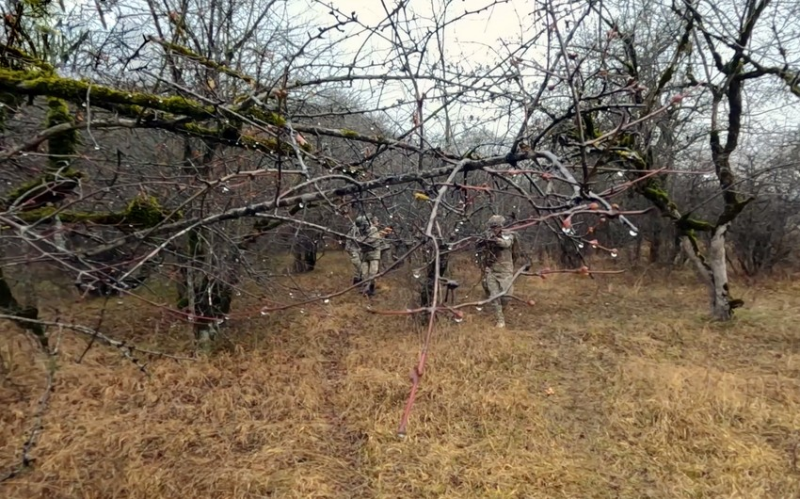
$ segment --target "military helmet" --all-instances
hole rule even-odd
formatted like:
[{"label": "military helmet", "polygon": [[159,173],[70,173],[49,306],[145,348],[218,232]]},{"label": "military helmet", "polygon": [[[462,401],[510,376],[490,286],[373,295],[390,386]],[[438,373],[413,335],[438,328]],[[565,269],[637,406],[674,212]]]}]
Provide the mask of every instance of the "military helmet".
[{"label": "military helmet", "polygon": [[355,220],[355,222],[356,226],[360,228],[364,228],[369,226],[369,221],[367,217],[363,215],[359,215]]},{"label": "military helmet", "polygon": [[506,222],[505,218],[501,215],[494,215],[489,218],[487,222],[487,226],[491,228],[499,227],[504,226]]}]

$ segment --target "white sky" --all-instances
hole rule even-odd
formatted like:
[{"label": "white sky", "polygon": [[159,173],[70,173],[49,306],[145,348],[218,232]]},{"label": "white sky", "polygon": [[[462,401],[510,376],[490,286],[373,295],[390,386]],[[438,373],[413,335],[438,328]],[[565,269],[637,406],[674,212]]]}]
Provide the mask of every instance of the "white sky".
[{"label": "white sky", "polygon": [[[533,19],[530,11],[536,3],[529,0],[502,0],[496,4],[493,0],[455,0],[447,8],[446,19],[460,18],[444,30],[446,58],[448,62],[461,64],[466,70],[482,65],[493,65],[508,53],[501,42],[506,42],[516,48],[524,36],[530,36]],[[371,26],[379,25],[386,17],[386,11],[381,0],[332,0],[323,4],[308,0],[290,2],[290,10],[294,8],[297,15],[307,19],[315,19],[323,25],[331,23],[330,6],[346,14],[355,12],[361,24]],[[397,58],[396,52],[391,53],[387,41],[378,36],[371,36],[365,51],[361,46],[367,38],[360,27],[352,25],[346,29],[346,34],[336,34],[342,41],[336,45],[335,51],[353,56],[360,49],[363,61],[380,61]],[[408,83],[391,83],[381,88],[380,97],[383,103],[392,103],[401,98],[410,104],[399,114],[398,119],[407,120],[413,112],[413,91]],[[420,16],[419,24],[422,28],[434,25],[433,16],[443,16],[444,3],[440,0],[408,0],[408,13]],[[488,106],[456,106],[452,111],[454,119],[471,115],[486,116]],[[495,134],[502,135],[508,127],[507,121],[495,121],[487,124]],[[428,44],[430,60],[438,57],[437,42],[433,41]],[[418,81],[421,92],[426,92],[434,85],[431,81]],[[355,83],[354,88],[368,89],[372,83]],[[386,0],[387,8],[394,9],[397,0]],[[380,74],[379,68],[373,68],[367,73]],[[381,34],[391,38],[391,30],[387,29]],[[366,89],[361,95],[375,95]],[[466,17],[462,17],[466,10],[470,12]],[[429,129],[438,127],[432,123]],[[418,33],[416,39],[420,38],[423,33]],[[430,103],[431,109],[438,104]],[[409,123],[401,122],[404,127]]]},{"label": "white sky", "polygon": [[[505,54],[501,40],[505,40],[513,46],[517,46],[521,38],[539,29],[530,11],[539,3],[529,0],[501,0],[502,2],[479,14],[472,14],[450,26],[446,31],[446,54],[449,61],[472,67],[481,64],[492,64]],[[288,0],[287,7],[291,21],[295,26],[303,26],[303,21],[325,25],[330,24],[331,18],[328,14],[331,5],[345,13],[356,12],[361,23],[370,26],[375,26],[387,16],[381,0],[332,0],[323,4],[312,0]],[[800,99],[783,94],[766,101],[745,103],[753,105],[748,111],[769,110],[760,114],[754,113],[748,118],[754,125],[768,122],[776,128],[797,129],[800,125]],[[352,54],[360,48],[365,36],[350,36],[361,28],[350,26],[344,34],[335,32],[330,35],[339,41],[334,48],[339,54]],[[440,0],[407,0],[410,12],[416,13],[423,18],[430,19],[435,12],[440,15],[444,3]],[[494,0],[456,0],[450,4],[447,19],[463,14],[465,10],[473,11],[492,4]],[[400,98],[410,101],[413,96],[407,84],[389,83],[379,96],[383,102],[393,102]],[[387,58],[388,43],[373,35],[372,44],[364,53],[368,54],[367,60],[381,61]],[[68,10],[71,5],[83,5],[93,9],[94,0],[64,0]],[[363,89],[362,95],[371,95],[376,99],[378,94],[369,92],[371,83],[356,83],[353,87]],[[463,110],[463,115],[487,113],[486,109],[473,108]],[[495,122],[495,133],[501,133],[506,124],[502,122]],[[115,21],[113,13],[108,12],[105,19],[111,27]],[[393,9],[397,0],[384,0],[388,8]],[[402,109],[406,116],[411,116],[413,108],[410,103],[407,109]],[[371,74],[380,74],[379,68],[373,68],[367,71]],[[432,84],[420,82],[423,92]],[[381,32],[385,36],[391,36],[391,30]],[[421,25],[429,25],[433,22],[422,20]],[[406,119],[401,112],[400,119]],[[746,133],[744,140],[750,140]]]},{"label": "white sky", "polygon": [[[465,62],[472,66],[479,64],[491,64],[497,61],[500,55],[504,55],[501,39],[515,47],[523,37],[530,37],[542,22],[534,18],[530,11],[539,3],[529,0],[509,0],[478,14],[472,14],[450,26],[446,32],[446,55],[450,61]],[[750,124],[759,129],[768,122],[772,131],[785,130],[797,130],[800,126],[800,100],[784,92],[777,92],[772,99],[746,99],[745,105],[750,115],[746,117],[745,128]],[[387,16],[381,0],[331,0],[328,4],[346,13],[356,12],[361,22],[375,26]],[[408,0],[410,10],[429,20],[435,10],[440,14],[443,2],[439,0]],[[473,11],[492,4],[492,0],[456,0],[450,5],[447,18],[451,19],[467,10]],[[359,49],[364,37],[352,37],[344,40],[336,49],[350,54]],[[329,22],[328,9],[312,1],[313,8],[302,11],[306,16],[313,16],[316,11],[321,23]],[[395,92],[406,99],[413,98],[408,88],[404,89],[401,85],[394,85]],[[396,4],[396,0],[384,0],[390,10]],[[753,137],[746,133],[743,137],[743,145]],[[528,53],[528,57],[541,57],[543,50],[536,54]],[[480,109],[468,109],[466,113],[481,113]],[[751,142],[755,147],[759,142],[757,137]],[[294,1],[295,6],[302,5],[303,1]],[[502,127],[502,122],[494,125]]]},{"label": "white sky", "polygon": [[[474,14],[460,20],[447,29],[447,37],[450,42],[455,44],[468,56],[481,58],[483,62],[491,62],[486,56],[488,47],[497,47],[496,43],[500,38],[510,39],[522,37],[523,29],[521,23],[525,22],[533,3],[529,0],[509,0],[504,3],[492,6],[489,10],[479,14]],[[380,0],[332,0],[331,4],[345,13],[357,12],[359,20],[370,25],[375,25],[387,16]],[[474,11],[493,4],[492,0],[464,0],[453,2],[449,8],[447,18],[452,19],[467,10]],[[431,18],[435,7],[438,13],[444,3],[439,0],[410,0],[409,10],[426,18]],[[386,2],[391,9],[394,2],[390,0]]]}]

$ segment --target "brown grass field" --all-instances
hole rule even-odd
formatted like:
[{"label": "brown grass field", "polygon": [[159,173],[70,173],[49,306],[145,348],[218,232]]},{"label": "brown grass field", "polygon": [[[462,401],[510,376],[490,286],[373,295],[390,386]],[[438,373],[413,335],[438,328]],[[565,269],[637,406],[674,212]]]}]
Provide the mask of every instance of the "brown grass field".
[{"label": "brown grass field", "polygon": [[[61,360],[32,469],[0,485],[0,498],[19,498],[793,498],[800,497],[800,284],[789,279],[764,283],[745,290],[740,280],[733,287],[748,302],[733,324],[715,324],[706,319],[706,294],[691,274],[675,273],[667,280],[654,272],[588,278],[569,274],[525,281],[517,286],[517,295],[537,300],[535,307],[514,306],[507,316],[508,329],[495,331],[489,311],[470,310],[462,323],[441,320],[405,440],[395,434],[410,386],[408,373],[417,360],[422,333],[407,316],[381,316],[365,311],[365,299],[353,293],[299,310],[233,320],[215,354],[195,361],[150,360],[148,379],[113,349],[97,346],[80,365],[73,362],[86,342],[64,333]],[[4,322],[0,350],[5,366],[0,385],[0,471],[16,462],[44,383],[42,359],[32,356],[30,342]],[[177,354],[191,350],[185,328],[156,328],[160,313],[128,297],[122,305],[111,299],[103,331]],[[348,265],[343,255],[326,256],[314,273],[291,277],[300,286],[332,291],[348,280]],[[411,297],[407,266],[382,281],[373,308],[405,310]],[[481,288],[470,265],[461,265],[462,295],[478,298]],[[73,320],[91,324],[103,300],[74,306]]]}]

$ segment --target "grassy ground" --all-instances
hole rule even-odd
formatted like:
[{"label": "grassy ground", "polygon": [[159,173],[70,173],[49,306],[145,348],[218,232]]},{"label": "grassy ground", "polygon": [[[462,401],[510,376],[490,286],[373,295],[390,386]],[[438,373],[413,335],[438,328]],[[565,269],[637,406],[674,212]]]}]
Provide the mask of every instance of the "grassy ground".
[{"label": "grassy ground", "polygon": [[[488,310],[469,312],[463,323],[441,322],[405,441],[397,439],[396,430],[410,384],[407,375],[417,358],[422,334],[407,317],[388,317],[367,313],[363,297],[349,295],[296,311],[234,320],[226,332],[230,340],[210,359],[189,362],[151,360],[149,380],[110,349],[95,348],[80,365],[71,362],[83,344],[65,335],[61,364],[33,470],[0,486],[0,496],[10,498],[373,498],[696,498],[700,497],[793,498],[800,496],[800,334],[800,285],[786,281],[745,291],[746,306],[732,325],[711,324],[705,318],[705,295],[691,276],[673,274],[667,285],[650,274],[596,279],[568,275],[525,281],[518,294],[537,300],[535,307],[515,307],[507,316],[508,330],[494,330]],[[7,365],[0,387],[0,466],[14,462],[42,386],[42,366],[32,369],[29,344],[4,323],[0,352]],[[157,327],[158,312],[111,301],[104,331],[173,350],[186,348],[186,331]],[[330,257],[315,273],[294,278],[299,285],[331,290],[348,279],[345,257]],[[406,276],[384,279],[374,308],[405,309],[411,297]],[[461,275],[463,293],[479,297],[474,274]],[[78,310],[88,317],[99,305],[95,303]]]}]

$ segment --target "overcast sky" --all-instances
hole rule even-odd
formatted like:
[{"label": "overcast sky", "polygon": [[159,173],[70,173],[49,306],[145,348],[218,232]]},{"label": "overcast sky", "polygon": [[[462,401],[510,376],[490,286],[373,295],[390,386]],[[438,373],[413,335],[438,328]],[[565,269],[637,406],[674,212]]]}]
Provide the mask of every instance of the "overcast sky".
[{"label": "overcast sky", "polygon": [[[521,39],[540,29],[531,13],[531,8],[538,3],[530,0],[507,0],[478,14],[473,14],[451,25],[446,31],[446,56],[449,61],[473,67],[480,64],[492,64],[506,54],[502,45],[503,40],[515,47]],[[325,25],[331,22],[328,4],[347,14],[355,11],[362,24],[374,27],[387,17],[382,0],[332,0],[328,2],[317,2],[313,0],[289,0],[285,5],[292,24],[305,27],[304,23]],[[783,92],[770,98],[748,99],[744,105],[759,107],[748,118],[754,125],[768,122],[774,125],[770,130],[781,128],[797,129],[800,125],[800,108],[798,99]],[[366,47],[362,47],[367,34],[358,34],[363,28],[348,26],[345,33],[333,33],[337,40],[334,50],[340,55],[351,56],[357,51],[361,51],[363,61],[381,62],[397,55],[389,52],[389,42],[373,35]],[[408,85],[390,84],[376,92],[368,83],[356,84],[354,89],[362,87],[361,97],[379,98],[385,103],[400,99],[411,100],[413,96]],[[410,0],[408,11],[426,19],[442,14],[443,1],[439,0]],[[493,0],[455,0],[447,13],[447,19],[463,14],[465,10],[474,11],[493,4]],[[91,13],[94,9],[94,0],[65,0],[65,6],[81,4]],[[462,115],[487,113],[486,109],[472,108],[464,111]],[[113,13],[105,16],[110,28],[116,22]],[[492,125],[499,134],[506,124],[500,121]],[[409,117],[414,109],[410,105],[399,114],[401,120],[404,112]],[[385,0],[388,8],[393,8],[396,0]],[[367,71],[372,74],[380,74],[378,67]],[[421,20],[420,25],[433,25],[432,21]],[[426,91],[430,84],[421,82],[422,90]],[[745,140],[751,140],[756,134],[747,134]],[[131,3],[119,4],[131,6],[138,0],[130,0]],[[387,30],[381,34],[389,37],[392,33]],[[529,53],[527,58],[536,57],[535,53]],[[313,32],[313,26],[308,25],[308,30]]]}]

